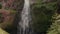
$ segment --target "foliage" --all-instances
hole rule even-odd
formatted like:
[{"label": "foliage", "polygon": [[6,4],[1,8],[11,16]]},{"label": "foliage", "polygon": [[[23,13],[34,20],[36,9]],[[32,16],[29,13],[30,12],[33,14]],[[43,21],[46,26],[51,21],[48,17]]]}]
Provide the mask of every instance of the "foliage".
[{"label": "foliage", "polygon": [[33,22],[32,27],[35,32],[41,32],[39,33],[44,32],[46,32],[52,23],[52,16],[55,12],[57,10],[56,7],[56,2],[44,3],[43,4],[42,0],[41,1],[39,0],[40,1],[36,0],[38,1],[36,4],[32,5],[32,16]]}]

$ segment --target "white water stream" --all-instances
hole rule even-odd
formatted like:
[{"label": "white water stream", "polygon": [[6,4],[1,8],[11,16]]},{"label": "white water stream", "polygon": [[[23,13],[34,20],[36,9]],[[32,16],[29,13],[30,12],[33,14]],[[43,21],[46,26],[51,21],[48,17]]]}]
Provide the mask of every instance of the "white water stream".
[{"label": "white water stream", "polygon": [[29,31],[29,27],[30,15],[30,1],[28,0],[24,0],[24,5],[23,9],[21,13],[21,21],[19,23],[20,30],[19,28],[20,32],[19,34],[30,34],[28,33]]}]

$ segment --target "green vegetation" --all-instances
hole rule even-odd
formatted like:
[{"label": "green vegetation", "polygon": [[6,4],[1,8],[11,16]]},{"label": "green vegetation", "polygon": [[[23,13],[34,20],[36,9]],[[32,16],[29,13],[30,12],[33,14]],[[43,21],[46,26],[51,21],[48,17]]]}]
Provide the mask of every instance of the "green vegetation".
[{"label": "green vegetation", "polygon": [[52,25],[52,17],[55,13],[57,9],[57,7],[56,2],[51,2],[45,3],[41,0],[37,0],[37,3],[33,5],[32,6],[32,12],[31,10],[32,16],[33,21],[32,24],[33,22],[32,27],[35,32],[41,33],[42,31],[42,33],[47,32],[48,28],[50,28],[50,25]]}]

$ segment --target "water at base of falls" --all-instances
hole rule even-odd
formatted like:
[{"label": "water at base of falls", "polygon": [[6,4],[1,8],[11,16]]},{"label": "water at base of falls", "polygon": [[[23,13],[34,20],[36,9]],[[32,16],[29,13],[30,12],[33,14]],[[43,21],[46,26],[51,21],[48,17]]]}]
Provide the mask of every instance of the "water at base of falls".
[{"label": "water at base of falls", "polygon": [[25,1],[23,9],[21,13],[21,21],[19,23],[18,30],[17,34],[31,34],[31,30],[29,26],[30,18],[31,20],[30,15],[30,5],[29,0],[25,0],[24,3]]}]

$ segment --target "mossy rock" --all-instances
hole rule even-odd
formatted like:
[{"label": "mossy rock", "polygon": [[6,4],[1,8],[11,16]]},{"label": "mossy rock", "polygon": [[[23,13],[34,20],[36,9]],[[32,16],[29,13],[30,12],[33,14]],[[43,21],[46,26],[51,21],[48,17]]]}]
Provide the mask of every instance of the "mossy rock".
[{"label": "mossy rock", "polygon": [[9,33],[0,28],[0,34],[9,34]]}]

